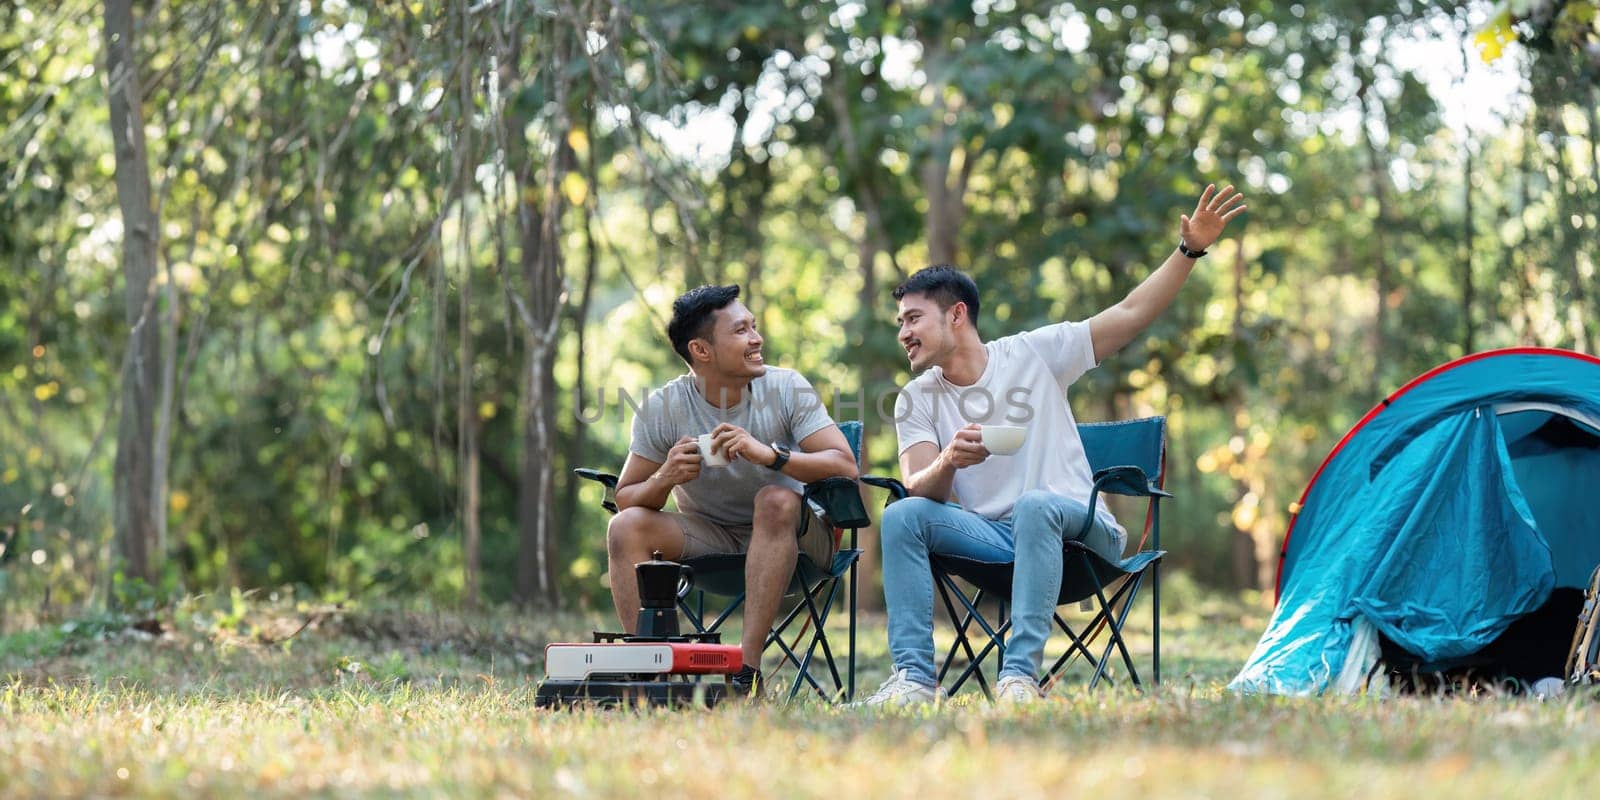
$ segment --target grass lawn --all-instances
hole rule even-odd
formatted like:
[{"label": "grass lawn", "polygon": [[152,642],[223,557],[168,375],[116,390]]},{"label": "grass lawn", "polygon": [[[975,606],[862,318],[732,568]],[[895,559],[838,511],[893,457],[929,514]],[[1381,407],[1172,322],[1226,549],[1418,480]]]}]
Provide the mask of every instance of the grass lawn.
[{"label": "grass lawn", "polygon": [[[95,617],[51,624],[0,638],[0,794],[17,796],[344,794],[567,796],[707,795],[801,797],[1043,797],[1104,795],[1210,797],[1593,797],[1600,780],[1600,704],[1587,695],[1546,702],[1515,698],[1452,699],[1236,698],[1223,689],[1265,625],[1267,611],[1256,602],[1203,595],[1172,580],[1163,602],[1163,686],[1147,694],[1062,687],[1046,703],[1022,709],[996,709],[969,691],[943,707],[893,712],[846,711],[814,700],[689,712],[548,712],[532,707],[544,642],[583,636],[601,617],[427,612],[387,607],[334,608],[252,598],[202,598],[141,618]],[[882,620],[867,618],[863,624],[861,685],[868,691],[888,673]],[[1137,612],[1136,650],[1148,651],[1148,616]]]}]

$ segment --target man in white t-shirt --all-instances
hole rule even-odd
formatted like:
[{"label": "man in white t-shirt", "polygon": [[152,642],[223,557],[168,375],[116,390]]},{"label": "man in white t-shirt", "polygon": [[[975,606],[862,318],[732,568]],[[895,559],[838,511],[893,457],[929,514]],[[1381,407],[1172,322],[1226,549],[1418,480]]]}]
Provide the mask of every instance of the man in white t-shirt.
[{"label": "man in white t-shirt", "polygon": [[[882,519],[883,574],[894,673],[864,704],[906,704],[938,700],[945,694],[935,681],[932,630],[934,604],[930,552],[1016,564],[1012,588],[1012,628],[996,689],[1000,701],[1028,702],[1041,696],[1037,678],[1062,576],[1064,538],[1083,529],[1093,480],[1066,393],[1073,381],[1136,337],[1171,303],[1197,261],[1231,219],[1244,211],[1243,198],[1231,185],[1218,192],[1208,185],[1192,214],[1180,217],[1180,244],[1161,266],[1122,301],[1084,322],[1062,322],[985,343],[977,332],[978,290],[972,279],[952,266],[935,266],[921,270],[897,287],[899,338],[917,376],[902,389],[895,409],[901,472],[910,497],[889,505]],[[1107,559],[1120,560],[1126,533],[1102,504],[1082,541]],[[1020,450],[1008,456],[992,455],[981,442],[982,425],[1026,425],[1028,434]]]}]

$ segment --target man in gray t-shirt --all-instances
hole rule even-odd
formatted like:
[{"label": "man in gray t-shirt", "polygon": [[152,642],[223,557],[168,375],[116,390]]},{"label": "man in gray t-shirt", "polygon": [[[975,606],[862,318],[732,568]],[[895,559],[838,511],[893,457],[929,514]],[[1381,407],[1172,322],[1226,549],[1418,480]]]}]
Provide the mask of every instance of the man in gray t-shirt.
[{"label": "man in gray t-shirt", "polygon": [[[667,334],[690,371],[649,396],[635,416],[629,455],[618,481],[616,501],[619,510],[607,530],[609,574],[616,611],[626,630],[634,632],[640,602],[633,566],[658,551],[671,560],[717,553],[746,553],[746,596],[742,641],[744,668],[733,680],[737,686],[757,686],[762,649],[801,551],[818,564],[828,565],[836,545],[832,530],[807,510],[805,527],[796,535],[797,521],[802,519],[801,485],[832,476],[857,477],[858,469],[847,440],[825,411],[815,390],[795,371],[765,366],[753,315],[738,301],[738,286],[704,286],[676,299]],[[662,511],[669,494],[677,503],[677,512]],[[698,438],[709,435],[709,452],[703,452]]]}]

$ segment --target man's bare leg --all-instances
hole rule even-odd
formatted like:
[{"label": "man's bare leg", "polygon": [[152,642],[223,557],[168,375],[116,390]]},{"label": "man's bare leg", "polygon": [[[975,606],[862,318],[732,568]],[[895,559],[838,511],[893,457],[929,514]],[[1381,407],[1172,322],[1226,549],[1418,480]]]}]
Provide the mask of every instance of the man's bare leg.
[{"label": "man's bare leg", "polygon": [[791,490],[777,486],[768,486],[757,493],[755,504],[752,537],[746,560],[746,601],[741,644],[745,665],[759,667],[767,635],[776,617],[784,592],[792,578],[798,554],[796,531],[802,506],[801,495]]},{"label": "man's bare leg", "polygon": [[667,513],[638,507],[624,509],[612,518],[607,531],[608,567],[610,587],[617,614],[626,633],[635,634],[640,603],[635,564],[650,560],[658,549],[666,559],[675,560],[682,556],[686,542],[682,529]]}]

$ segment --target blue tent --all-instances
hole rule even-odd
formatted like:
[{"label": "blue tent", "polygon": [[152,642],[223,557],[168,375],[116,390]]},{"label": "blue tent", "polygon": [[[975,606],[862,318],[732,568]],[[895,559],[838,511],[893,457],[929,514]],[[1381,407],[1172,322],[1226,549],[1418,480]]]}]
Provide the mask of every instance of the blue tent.
[{"label": "blue tent", "polygon": [[1445,662],[1475,653],[1549,599],[1555,587],[1582,587],[1600,559],[1600,506],[1589,493],[1600,491],[1600,359],[1560,349],[1518,348],[1470,355],[1441,366],[1411,381],[1366,414],[1324,460],[1295,506],[1279,564],[1278,605],[1263,637],[1230,688],[1245,693],[1305,694],[1326,691],[1354,668],[1353,647],[1370,663],[1380,635],[1426,663]]}]

